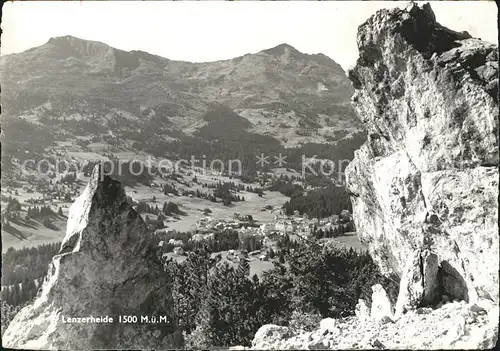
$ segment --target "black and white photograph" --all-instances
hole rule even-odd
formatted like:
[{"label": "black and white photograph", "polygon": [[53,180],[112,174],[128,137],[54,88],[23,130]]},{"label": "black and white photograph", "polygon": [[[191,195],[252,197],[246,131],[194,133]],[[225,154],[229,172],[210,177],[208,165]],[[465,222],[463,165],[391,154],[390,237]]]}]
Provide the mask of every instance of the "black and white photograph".
[{"label": "black and white photograph", "polygon": [[499,305],[499,89],[498,6],[490,1],[8,1],[2,5],[0,61],[1,109],[1,348],[13,350],[398,350],[489,349],[498,347]]}]

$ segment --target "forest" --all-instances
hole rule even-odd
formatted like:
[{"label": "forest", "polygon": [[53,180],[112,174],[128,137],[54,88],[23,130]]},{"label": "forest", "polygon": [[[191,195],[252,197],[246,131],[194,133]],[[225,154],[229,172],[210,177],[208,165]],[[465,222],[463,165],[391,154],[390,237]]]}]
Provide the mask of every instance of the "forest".
[{"label": "forest", "polygon": [[296,249],[286,255],[286,265],[275,260],[273,269],[266,271],[260,280],[256,275],[249,279],[249,263],[242,259],[237,267],[211,259],[208,251],[202,249],[189,253],[187,258],[182,264],[170,259],[167,263],[168,276],[173,277],[174,305],[178,326],[185,335],[186,348],[209,348],[215,346],[244,345],[249,346],[254,335],[260,326],[271,323],[285,326],[304,325],[311,320],[318,321],[325,317],[341,318],[354,314],[356,304],[359,298],[364,298],[371,304],[371,286],[381,281],[394,300],[398,289],[398,282],[382,276],[368,254],[351,250],[322,247],[314,244]]},{"label": "forest", "polygon": [[[311,326],[321,319],[326,317],[341,318],[354,314],[356,303],[360,297],[370,302],[372,285],[381,282],[394,302],[399,287],[396,280],[382,276],[368,253],[319,245],[315,243],[302,245],[284,241],[279,243],[274,268],[263,273],[260,279],[255,275],[249,279],[249,263],[245,260],[240,260],[236,267],[210,255],[215,248],[210,245],[199,245],[187,254],[186,260],[182,263],[163,257],[161,249],[157,255],[165,264],[165,278],[172,287],[176,323],[185,336],[185,348],[208,348],[214,346],[243,345],[248,346],[259,327],[269,323],[287,326]],[[47,270],[47,264],[59,248],[59,244],[49,244],[37,248],[18,250],[9,249],[4,256],[4,274],[1,285],[14,285],[14,289],[2,289],[2,325],[8,323],[20,306],[34,298],[36,289],[35,279],[40,283]],[[239,241],[236,232],[227,232],[217,239],[221,240],[219,249],[227,250]]]},{"label": "forest", "polygon": [[344,187],[340,187],[330,184],[331,185],[309,191],[305,194],[298,192],[294,192],[290,200],[284,204],[285,214],[292,215],[296,209],[301,215],[306,213],[309,217],[324,218],[334,214],[339,214],[343,210],[347,210],[352,213],[352,206],[349,194]]},{"label": "forest", "polygon": [[52,243],[30,248],[24,248],[17,250],[10,248],[2,255],[2,278],[1,283],[2,287],[1,296],[2,301],[10,305],[15,306],[22,305],[33,298],[37,293],[39,285],[47,273],[49,264],[55,254],[59,251],[60,243]]}]

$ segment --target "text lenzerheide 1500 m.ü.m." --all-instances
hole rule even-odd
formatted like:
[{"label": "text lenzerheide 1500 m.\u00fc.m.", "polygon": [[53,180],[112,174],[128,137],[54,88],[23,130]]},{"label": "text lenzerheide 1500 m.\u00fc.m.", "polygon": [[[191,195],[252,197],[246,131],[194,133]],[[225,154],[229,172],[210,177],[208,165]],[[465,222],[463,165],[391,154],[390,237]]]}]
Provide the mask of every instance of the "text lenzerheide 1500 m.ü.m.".
[{"label": "text lenzerheide 1500 m.\u00fc.m.", "polygon": [[91,323],[104,324],[118,323],[129,324],[171,324],[171,319],[166,316],[155,316],[133,315],[120,315],[117,317],[113,317],[106,315],[104,316],[98,316],[74,317],[62,316],[62,323],[83,324],[93,324]]}]

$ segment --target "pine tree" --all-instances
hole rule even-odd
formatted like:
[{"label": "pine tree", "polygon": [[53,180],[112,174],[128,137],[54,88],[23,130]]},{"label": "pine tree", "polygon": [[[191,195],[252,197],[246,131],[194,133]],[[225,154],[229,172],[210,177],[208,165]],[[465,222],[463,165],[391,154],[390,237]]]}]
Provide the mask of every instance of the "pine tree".
[{"label": "pine tree", "polygon": [[328,238],[332,238],[334,236],[333,227],[330,226],[328,230]]},{"label": "pine tree", "polygon": [[243,259],[240,260],[238,266],[238,272],[240,276],[244,277],[248,277],[250,273],[250,266],[247,260],[243,258]]},{"label": "pine tree", "polygon": [[274,259],[275,255],[275,253],[273,249],[271,248],[270,247],[268,254],[269,252],[269,257],[270,259]]},{"label": "pine tree", "polygon": [[284,264],[285,263],[285,259],[284,256],[283,251],[280,251],[279,256],[279,262],[280,264]]}]

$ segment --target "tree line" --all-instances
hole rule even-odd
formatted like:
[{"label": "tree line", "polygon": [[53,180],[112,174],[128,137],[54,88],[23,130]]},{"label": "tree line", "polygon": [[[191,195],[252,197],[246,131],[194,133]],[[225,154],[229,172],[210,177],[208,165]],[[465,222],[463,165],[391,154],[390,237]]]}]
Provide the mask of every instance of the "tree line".
[{"label": "tree line", "polygon": [[[158,215],[162,214],[166,216],[170,216],[175,214],[178,215],[185,214],[182,212],[177,204],[171,201],[165,201],[163,205],[161,211],[158,205],[153,206],[148,204],[145,202],[139,202],[136,207],[136,211],[140,214],[144,213],[148,213]],[[156,200],[153,196],[153,201],[157,201]]]},{"label": "tree line", "polygon": [[342,210],[347,210],[352,213],[352,205],[350,199],[350,195],[344,187],[338,187],[334,185],[329,185],[321,188],[312,190],[304,194],[297,194],[282,206],[287,214],[292,215],[296,209],[301,215],[305,213],[310,217],[324,218],[334,214],[340,214]]},{"label": "tree line", "polygon": [[352,221],[347,223],[338,225],[333,225],[322,229],[320,228],[319,230],[316,226],[312,229],[312,233],[313,235],[316,239],[329,238],[333,238],[338,237],[342,235],[347,232],[351,232],[355,231],[354,225]]}]

